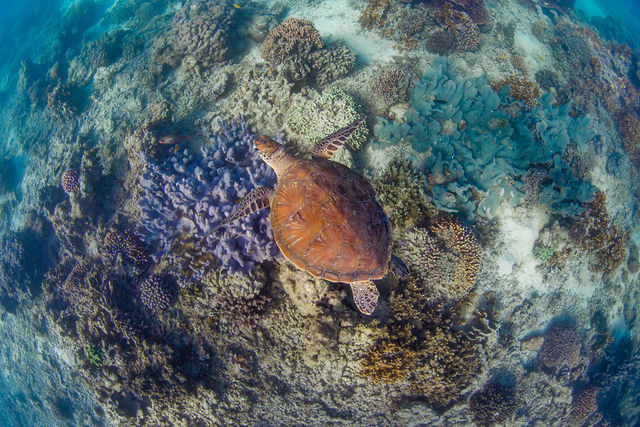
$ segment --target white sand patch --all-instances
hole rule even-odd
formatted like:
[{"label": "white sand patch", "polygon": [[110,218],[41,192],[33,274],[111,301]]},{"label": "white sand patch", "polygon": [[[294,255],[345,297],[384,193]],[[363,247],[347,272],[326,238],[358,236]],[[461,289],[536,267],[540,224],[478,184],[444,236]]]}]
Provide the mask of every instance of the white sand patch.
[{"label": "white sand patch", "polygon": [[545,287],[542,276],[536,269],[537,262],[533,255],[533,248],[541,230],[548,221],[548,216],[543,210],[539,209],[528,211],[526,216],[519,216],[514,209],[508,206],[502,205],[497,213],[501,220],[501,232],[504,249],[502,256],[497,260],[498,274],[509,275],[513,274],[518,284],[526,294],[534,290],[545,292]]},{"label": "white sand patch", "polygon": [[554,60],[552,52],[548,45],[542,43],[530,33],[517,29],[514,35],[514,46],[520,49],[525,54],[523,57],[528,69],[534,71],[534,72],[542,68],[548,68],[552,66]]},{"label": "white sand patch", "polygon": [[341,40],[361,58],[369,62],[376,62],[389,63],[393,61],[395,55],[399,55],[399,51],[395,49],[393,41],[384,39],[374,32],[361,29],[359,19],[360,11],[352,7],[347,0],[325,0],[314,5],[302,4],[292,5],[287,16],[312,20],[324,40],[331,42]]}]

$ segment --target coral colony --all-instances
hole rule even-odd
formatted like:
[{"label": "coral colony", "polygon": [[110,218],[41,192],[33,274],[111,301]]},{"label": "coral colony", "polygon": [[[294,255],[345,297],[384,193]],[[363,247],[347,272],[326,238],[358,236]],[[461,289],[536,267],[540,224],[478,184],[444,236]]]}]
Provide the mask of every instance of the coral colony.
[{"label": "coral colony", "polygon": [[[2,342],[0,384],[6,389],[0,407],[6,425],[533,425],[639,425],[640,421],[639,283],[640,279],[640,40],[625,18],[593,16],[574,0],[517,0],[506,2],[475,0],[302,0],[295,2],[209,0],[116,2],[107,9],[92,0],[80,0],[60,7],[41,2],[46,19],[30,12],[10,25],[24,40],[7,40],[0,69],[0,332]],[[276,189],[276,173],[259,155],[268,156],[263,137],[271,137],[296,156],[310,160],[316,142],[352,123],[359,123],[332,158],[362,176],[343,181],[318,166],[279,183],[289,194],[272,200],[291,209],[273,219],[286,259],[274,240],[270,208],[224,223],[254,188]],[[380,252],[379,269],[403,273],[368,283],[335,283],[322,279],[341,273],[331,258],[312,276],[305,254],[323,251],[322,238],[301,248],[317,226],[342,230],[331,243],[343,255],[350,246],[359,269]],[[353,203],[360,209],[350,233],[340,227],[338,214],[319,219],[306,214]],[[370,284],[379,290],[376,309],[362,316],[358,303],[372,301]],[[370,244],[375,229],[384,229],[383,250]],[[322,183],[333,190],[332,199],[318,200]],[[609,0],[631,14],[633,1]]]}]

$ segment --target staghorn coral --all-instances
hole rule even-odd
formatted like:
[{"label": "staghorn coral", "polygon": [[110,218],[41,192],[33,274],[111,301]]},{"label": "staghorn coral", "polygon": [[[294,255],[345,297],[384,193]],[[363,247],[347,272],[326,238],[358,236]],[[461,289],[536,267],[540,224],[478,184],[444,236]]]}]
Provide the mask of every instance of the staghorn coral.
[{"label": "staghorn coral", "polygon": [[321,85],[326,84],[348,73],[355,64],[355,55],[345,46],[339,43],[329,46],[325,46],[318,32],[312,22],[308,20],[293,18],[289,18],[269,32],[263,43],[262,57],[274,67],[284,73],[288,80],[301,84],[306,82]]},{"label": "staghorn coral", "polygon": [[234,20],[236,9],[226,0],[219,1],[209,0],[189,0],[174,17],[171,28],[171,45],[176,53],[183,56],[190,55],[199,63],[206,67],[222,62],[226,59],[231,44],[230,35]]},{"label": "staghorn coral", "polygon": [[473,23],[479,27],[490,27],[490,18],[487,12],[484,4],[484,0],[448,0],[451,4],[455,5],[458,9],[462,9],[469,17]]},{"label": "staghorn coral", "polygon": [[571,410],[569,416],[568,425],[574,427],[582,426],[595,414],[598,409],[598,397],[600,389],[596,387],[589,387],[582,390],[574,396],[571,406]]},{"label": "staghorn coral", "polygon": [[510,89],[509,94],[513,99],[521,101],[529,108],[533,108],[537,105],[537,101],[541,94],[539,87],[536,83],[526,78],[515,75],[510,75],[504,79],[490,83],[494,91],[498,92],[507,85]]},{"label": "staghorn coral", "polygon": [[506,423],[516,410],[518,403],[513,388],[499,383],[491,381],[482,388],[473,393],[469,399],[468,405],[472,413],[474,422],[480,426],[487,426],[495,424],[502,424]]},{"label": "staghorn coral", "polygon": [[360,375],[367,377],[375,382],[388,383],[392,383],[408,379],[411,373],[412,366],[417,362],[420,352],[410,346],[415,342],[416,338],[411,334],[411,324],[405,324],[401,325],[394,325],[388,328],[382,326],[377,333],[382,336],[377,340],[372,348],[368,350],[365,356],[360,360]]},{"label": "staghorn coral", "polygon": [[452,218],[445,217],[438,220],[427,230],[418,228],[407,232],[403,235],[398,244],[398,254],[405,262],[430,300],[437,301],[458,301],[468,294],[474,285],[481,263],[481,251],[474,236],[468,228]]},{"label": "staghorn coral", "polygon": [[380,28],[385,26],[385,16],[391,6],[390,0],[367,0],[367,5],[362,11],[359,20],[362,28],[367,29]]},{"label": "staghorn coral", "polygon": [[578,333],[574,327],[565,323],[557,323],[552,325],[545,334],[543,343],[538,356],[539,361],[546,367],[556,369],[568,368],[571,369],[578,365],[580,358],[580,353],[581,345]]},{"label": "staghorn coral", "polygon": [[159,312],[163,311],[171,305],[174,298],[173,290],[170,283],[163,277],[157,274],[153,274],[141,282],[138,289],[140,301],[147,308],[152,311]]},{"label": "staghorn coral", "polygon": [[405,163],[391,163],[383,174],[372,183],[381,202],[388,214],[389,220],[395,229],[409,229],[419,224],[424,218],[429,208],[431,207],[427,201],[422,185],[422,181],[420,175],[412,171],[409,165]]},{"label": "staghorn coral", "polygon": [[607,211],[606,202],[606,196],[602,191],[598,191],[593,200],[587,204],[587,209],[574,223],[569,233],[571,240],[596,256],[597,262],[593,264],[594,270],[610,274],[617,269],[624,259],[626,255],[626,235],[614,225],[612,225]]},{"label": "staghorn coral", "polygon": [[210,231],[233,210],[236,202],[257,186],[272,187],[275,183],[275,174],[258,156],[253,145],[254,136],[250,133],[246,122],[234,123],[222,123],[222,130],[211,137],[211,145],[203,148],[201,154],[192,154],[186,149],[160,163],[144,157],[145,170],[140,179],[142,193],[138,203],[141,213],[140,224],[143,230],[144,237],[152,249],[154,259],[166,258],[181,287],[200,279],[220,266],[231,273],[248,273],[258,264],[279,257],[279,250],[272,238],[268,210],[263,210],[247,218],[241,219],[214,233]]},{"label": "staghorn coral", "polygon": [[402,102],[406,102],[409,96],[410,82],[410,78],[408,74],[398,67],[392,66],[382,71],[375,79],[373,83],[373,88],[375,92],[386,104],[391,105]]}]

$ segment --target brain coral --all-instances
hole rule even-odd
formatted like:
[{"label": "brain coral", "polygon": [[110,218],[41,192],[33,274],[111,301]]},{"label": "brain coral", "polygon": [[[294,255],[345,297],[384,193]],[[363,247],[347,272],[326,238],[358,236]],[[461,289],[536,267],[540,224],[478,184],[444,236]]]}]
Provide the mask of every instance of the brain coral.
[{"label": "brain coral", "polygon": [[581,345],[579,336],[575,328],[570,325],[562,323],[558,323],[551,326],[545,335],[543,343],[538,357],[540,361],[545,367],[554,369],[566,367],[572,368],[578,365],[579,361]]},{"label": "brain coral", "polygon": [[212,145],[203,148],[200,154],[191,153],[186,149],[160,163],[145,158],[145,170],[140,179],[142,194],[138,202],[141,213],[141,223],[146,240],[152,245],[154,258],[165,256],[171,264],[181,286],[187,285],[192,279],[200,279],[218,267],[230,273],[248,273],[255,265],[278,256],[279,251],[272,237],[268,210],[264,210],[214,233],[211,228],[231,212],[236,202],[257,186],[274,187],[276,174],[256,154],[253,144],[254,136],[250,133],[246,122],[235,123],[223,123],[221,132],[212,136]]},{"label": "brain coral", "polygon": [[181,55],[191,55],[204,66],[208,66],[225,61],[229,48],[230,30],[234,19],[235,9],[230,3],[224,0],[189,0],[174,17],[171,30],[171,41],[174,51]]}]

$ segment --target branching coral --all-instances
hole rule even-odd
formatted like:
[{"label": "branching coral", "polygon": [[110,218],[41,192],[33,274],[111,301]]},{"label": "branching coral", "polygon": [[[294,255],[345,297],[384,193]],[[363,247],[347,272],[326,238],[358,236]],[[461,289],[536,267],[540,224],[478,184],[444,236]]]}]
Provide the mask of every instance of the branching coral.
[{"label": "branching coral", "polygon": [[159,312],[163,311],[172,304],[174,297],[174,293],[169,282],[164,277],[154,274],[142,281],[139,286],[139,298],[143,305],[152,311]]},{"label": "branching coral", "polygon": [[539,87],[536,83],[524,77],[514,75],[510,75],[504,79],[496,82],[492,82],[491,86],[496,92],[500,91],[503,87],[508,86],[511,88],[509,93],[512,98],[523,102],[527,107],[532,108],[536,106],[538,98],[540,98],[541,94]]},{"label": "branching coral", "polygon": [[624,146],[627,153],[636,166],[640,167],[640,117],[635,112],[629,111],[619,115],[617,121],[620,132],[624,139]]},{"label": "branching coral", "polygon": [[604,193],[599,191],[596,195],[593,201],[587,204],[588,209],[576,221],[570,231],[570,236],[572,240],[592,254],[595,254],[597,261],[592,267],[597,271],[601,271],[606,274],[610,274],[619,266],[626,256],[626,235],[614,225],[612,225],[610,219],[606,206],[606,197]]},{"label": "branching coral", "polygon": [[517,407],[517,402],[513,388],[496,382],[490,382],[481,389],[473,393],[470,398],[468,404],[473,415],[473,419],[476,424],[480,426],[486,426],[505,423],[515,411]]},{"label": "branching coral", "polygon": [[307,82],[322,85],[330,82],[348,73],[355,63],[355,55],[345,46],[341,44],[325,46],[318,32],[312,22],[308,20],[293,18],[288,18],[270,32],[265,39],[263,45],[262,56],[268,63],[282,71],[289,80],[296,83],[303,83]]},{"label": "branching coral", "polygon": [[227,1],[199,0],[189,0],[175,16],[172,25],[171,40],[174,51],[181,55],[190,55],[203,65],[208,66],[221,62],[226,59],[230,44],[229,40],[236,9]]},{"label": "branching coral", "polygon": [[359,19],[362,27],[366,29],[380,28],[385,25],[385,16],[391,5],[389,0],[367,0],[367,6],[362,11]]},{"label": "branching coral", "polygon": [[398,255],[403,259],[412,273],[417,279],[428,299],[434,301],[458,301],[470,292],[475,282],[481,264],[481,251],[474,236],[468,228],[451,218],[443,218],[438,220],[430,227],[429,231],[419,228],[405,233],[399,244]]},{"label": "branching coral", "polygon": [[78,193],[80,190],[79,176],[77,171],[74,169],[67,169],[63,174],[61,180],[61,184],[64,190],[67,194],[72,195]]},{"label": "branching coral", "polygon": [[573,427],[583,426],[588,419],[591,418],[598,409],[598,395],[600,391],[598,387],[589,387],[582,390],[574,396],[571,406],[571,410],[569,416],[568,424]]},{"label": "branching coral", "polygon": [[113,258],[122,253],[126,258],[128,260],[139,267],[144,267],[148,265],[150,261],[144,242],[136,234],[129,230],[122,232],[118,230],[112,230],[106,234],[103,243],[103,248],[104,252],[108,257]]},{"label": "branching coral", "polygon": [[390,67],[381,72],[376,78],[373,83],[373,88],[376,93],[386,104],[390,105],[407,101],[409,95],[410,83],[409,75],[401,69],[396,67]]},{"label": "branching coral", "polygon": [[373,186],[376,188],[377,194],[382,204],[387,212],[391,223],[395,229],[407,229],[418,225],[424,218],[430,206],[427,201],[419,174],[412,171],[409,165],[401,163],[391,163],[384,174],[373,182]]},{"label": "branching coral", "polygon": [[[381,336],[361,360],[361,375],[368,377],[375,381],[391,383],[406,381],[411,392],[422,397],[439,409],[445,408],[457,399],[462,391],[469,385],[473,377],[481,369],[476,354],[476,344],[468,339],[458,330],[454,328],[454,314],[439,305],[425,307],[415,319],[420,321],[420,327],[414,327],[401,318],[381,332]],[[400,298],[412,296],[399,294]]]},{"label": "branching coral", "polygon": [[478,27],[469,16],[463,11],[455,9],[448,2],[443,4],[438,14],[438,18],[454,36],[456,40],[456,49],[459,51],[474,51],[478,49],[480,44],[480,33]]}]

